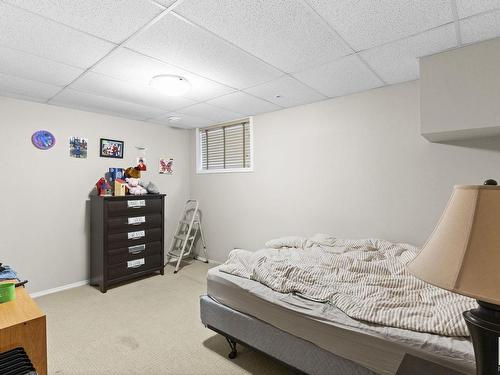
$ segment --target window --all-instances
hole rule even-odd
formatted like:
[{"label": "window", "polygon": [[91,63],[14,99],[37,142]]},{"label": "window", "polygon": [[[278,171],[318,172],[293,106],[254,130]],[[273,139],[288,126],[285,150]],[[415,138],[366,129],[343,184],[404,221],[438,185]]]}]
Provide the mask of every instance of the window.
[{"label": "window", "polygon": [[243,172],[248,172],[253,170],[253,151],[251,118],[204,128],[198,128],[196,133],[197,139],[197,173]]}]

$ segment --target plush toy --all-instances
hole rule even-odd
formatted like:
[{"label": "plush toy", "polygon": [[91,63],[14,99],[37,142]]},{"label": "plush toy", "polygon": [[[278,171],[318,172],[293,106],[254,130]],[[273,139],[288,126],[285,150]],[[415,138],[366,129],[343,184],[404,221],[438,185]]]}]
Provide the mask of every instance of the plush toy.
[{"label": "plush toy", "polygon": [[147,194],[147,190],[143,187],[140,184],[140,180],[136,178],[126,178],[125,181],[126,181],[129,192],[132,195],[143,195]]},{"label": "plush toy", "polygon": [[139,179],[141,176],[140,170],[139,170],[135,167],[130,167],[125,170],[125,177]]},{"label": "plush toy", "polygon": [[159,190],[157,186],[152,182],[151,182],[140,180],[139,184],[146,189],[148,193],[153,194],[159,194]]}]

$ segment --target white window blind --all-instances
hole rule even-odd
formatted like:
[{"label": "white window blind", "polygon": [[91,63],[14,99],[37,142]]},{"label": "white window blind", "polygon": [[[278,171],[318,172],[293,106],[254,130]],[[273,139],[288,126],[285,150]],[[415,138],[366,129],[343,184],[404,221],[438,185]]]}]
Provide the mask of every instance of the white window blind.
[{"label": "white window blind", "polygon": [[200,170],[205,171],[235,170],[250,169],[252,166],[251,153],[251,143],[250,124],[248,120],[240,123],[224,125],[199,129],[199,144]]}]

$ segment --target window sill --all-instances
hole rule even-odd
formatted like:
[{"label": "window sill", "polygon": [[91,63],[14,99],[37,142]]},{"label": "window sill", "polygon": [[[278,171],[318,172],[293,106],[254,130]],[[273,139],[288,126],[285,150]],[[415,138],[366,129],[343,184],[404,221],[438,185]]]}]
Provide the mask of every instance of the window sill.
[{"label": "window sill", "polygon": [[222,169],[204,170],[200,170],[198,169],[196,173],[199,174],[214,174],[233,173],[248,173],[253,172],[253,168],[240,168],[236,169]]}]

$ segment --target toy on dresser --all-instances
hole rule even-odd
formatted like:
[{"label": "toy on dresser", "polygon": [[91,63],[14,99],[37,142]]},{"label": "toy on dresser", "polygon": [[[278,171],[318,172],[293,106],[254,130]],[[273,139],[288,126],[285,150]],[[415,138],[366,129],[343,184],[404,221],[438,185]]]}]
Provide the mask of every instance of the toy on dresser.
[{"label": "toy on dresser", "polygon": [[127,184],[125,180],[120,179],[116,179],[114,182],[114,195],[117,196],[125,196],[126,194]]},{"label": "toy on dresser", "polygon": [[130,177],[132,178],[126,178],[125,181],[126,181],[128,190],[131,195],[144,195],[148,193],[148,192],[144,187],[140,185],[140,181],[138,178],[134,178]]},{"label": "toy on dresser", "polygon": [[130,167],[126,169],[120,168],[109,168],[109,172],[106,173],[105,177],[100,178],[96,185],[98,195],[103,196],[124,196],[128,194],[133,195],[159,194],[159,190],[155,184],[151,182],[145,182],[140,179],[141,173],[140,166],[135,167]]},{"label": "toy on dresser", "polygon": [[141,174],[140,170],[136,167],[130,167],[125,170],[125,179],[129,193],[129,194],[134,195],[143,195],[147,194],[147,190],[143,188],[140,184],[140,178]]},{"label": "toy on dresser", "polygon": [[103,178],[100,178],[96,184],[96,187],[99,195],[102,196],[112,196],[113,194],[113,192],[111,186],[106,179],[102,177]]}]

